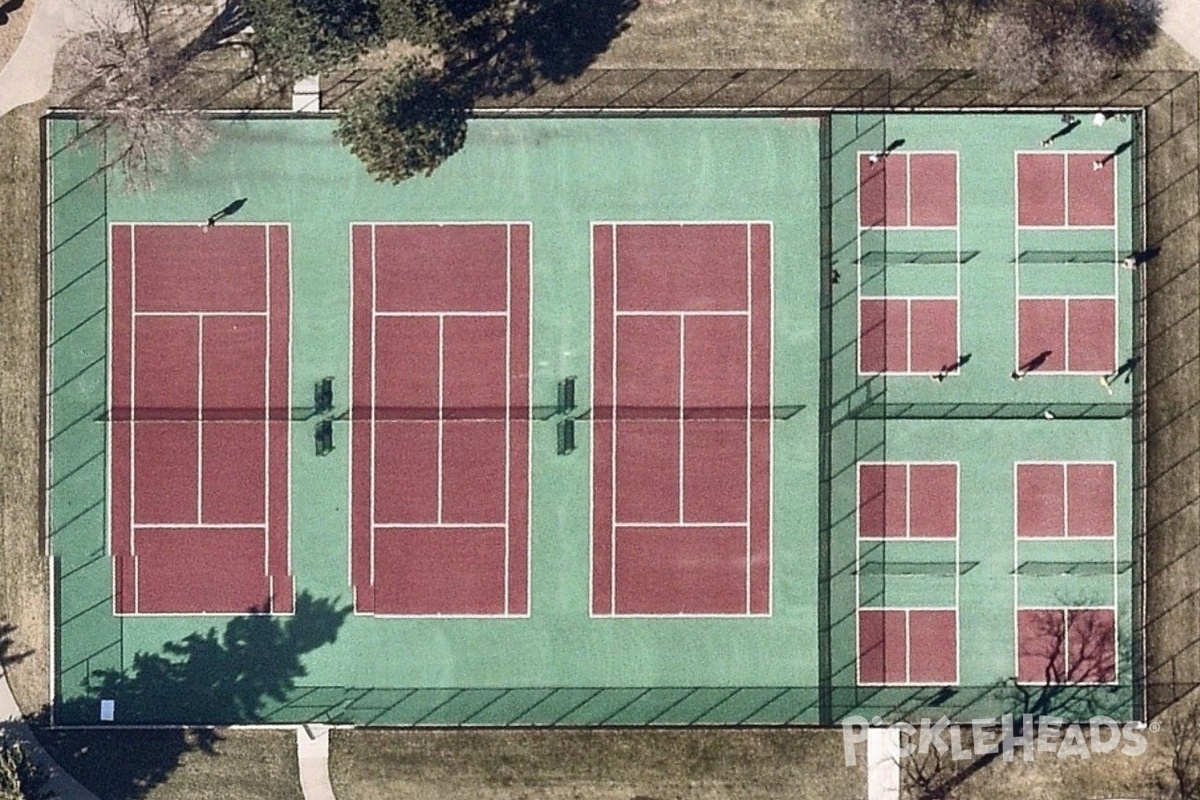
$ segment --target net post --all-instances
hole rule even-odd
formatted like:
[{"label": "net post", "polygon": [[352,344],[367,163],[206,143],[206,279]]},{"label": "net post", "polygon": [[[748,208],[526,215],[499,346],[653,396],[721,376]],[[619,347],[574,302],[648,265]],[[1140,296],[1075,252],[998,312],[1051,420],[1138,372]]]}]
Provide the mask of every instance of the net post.
[{"label": "net post", "polygon": [[568,455],[575,450],[575,440],[574,419],[570,418],[559,420],[556,427],[557,433],[557,455]]},{"label": "net post", "polygon": [[329,455],[334,449],[332,420],[326,419],[319,422],[316,427],[314,433],[315,454],[319,457],[323,457]]},{"label": "net post", "polygon": [[557,404],[558,413],[563,414],[573,411],[576,407],[576,376],[569,376],[559,381],[557,389]]},{"label": "net post", "polygon": [[331,411],[333,407],[333,384],[334,378],[331,376],[323,378],[314,384],[314,414],[322,414]]}]

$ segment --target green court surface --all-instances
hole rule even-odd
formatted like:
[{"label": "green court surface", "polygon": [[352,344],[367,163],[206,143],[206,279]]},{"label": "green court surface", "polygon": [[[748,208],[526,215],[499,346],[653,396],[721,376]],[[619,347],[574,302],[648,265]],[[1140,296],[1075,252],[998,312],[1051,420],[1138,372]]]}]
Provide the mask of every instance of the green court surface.
[{"label": "green court surface", "polygon": [[[376,184],[333,139],[330,118],[219,119],[216,146],[142,195],[125,193],[116,176],[96,172],[100,154],[74,142],[81,122],[66,117],[46,120],[49,243],[46,462],[47,524],[53,562],[55,723],[97,725],[102,700],[113,700],[115,724],[324,722],[385,725],[550,725],[831,724],[848,715],[981,717],[1030,710],[1129,717],[1138,714],[1138,671],[1132,383],[1098,380],[1132,356],[1135,331],[1133,273],[1116,265],[1138,245],[1136,146],[1095,173],[1113,176],[1115,215],[1111,225],[1017,228],[1016,151],[1109,153],[1137,135],[1131,119],[1083,124],[1045,150],[1038,143],[1060,126],[1058,114],[839,114],[816,117],[479,118],[472,121],[467,146],[432,175],[395,186]],[[294,614],[117,614],[111,541],[112,458],[110,225],[196,224],[238,197],[247,199],[230,222],[290,225],[290,573],[296,585]],[[508,616],[390,616],[355,612],[352,581],[350,413],[344,391],[353,384],[352,225],[360,222],[527,222],[531,235],[528,610]],[[770,223],[769,606],[764,614],[592,614],[593,501],[592,400],[594,293],[592,224],[611,222]],[[908,297],[957,300],[955,355],[971,358],[941,383],[926,369],[860,371],[860,303]],[[896,153],[956,153],[955,225],[860,226],[860,158],[902,138]],[[1033,371],[1018,382],[1017,297],[1065,299],[1107,298],[1116,312],[1110,367]],[[861,464],[957,464],[953,536],[862,537]],[[1062,685],[1019,688],[1021,611],[1100,609],[1113,618],[1112,670],[1097,680],[1073,675]],[[1064,484],[1095,476],[1077,465],[1107,465],[1114,481],[1109,535],[1017,537],[1021,463],[1061,465]],[[918,618],[928,609],[953,610],[954,674],[919,679]],[[863,619],[883,609],[910,611],[912,642],[868,652]],[[313,386],[331,376],[335,390],[331,452],[317,455]],[[1060,499],[1065,528],[1088,526],[1086,502]],[[560,381],[575,377],[578,412],[558,411]],[[574,417],[575,449],[561,455],[560,422]],[[910,529],[923,501],[904,499]],[[879,517],[897,509],[890,484]],[[912,674],[897,680],[897,657]]]}]

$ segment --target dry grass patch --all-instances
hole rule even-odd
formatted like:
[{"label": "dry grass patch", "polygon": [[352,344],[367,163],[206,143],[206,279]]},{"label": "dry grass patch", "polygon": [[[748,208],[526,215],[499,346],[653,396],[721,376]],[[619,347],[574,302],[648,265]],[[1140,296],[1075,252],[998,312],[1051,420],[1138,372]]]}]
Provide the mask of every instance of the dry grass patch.
[{"label": "dry grass patch", "polygon": [[64,769],[104,800],[131,800],[136,797],[157,800],[301,800],[295,735],[286,731],[219,730],[176,730],[132,731],[38,731],[39,738]]},{"label": "dry grass patch", "polygon": [[34,104],[0,117],[0,327],[0,465],[0,553],[0,619],[14,627],[10,643],[0,660],[18,658],[5,668],[18,701],[27,712],[39,711],[48,701],[48,571],[41,547],[39,474],[41,417],[41,297],[40,235],[41,177],[39,121],[43,108]]},{"label": "dry grass patch", "polygon": [[840,732],[806,729],[778,730],[624,730],[365,731],[335,731],[331,733],[331,779],[339,800],[458,800],[469,797],[481,800],[674,800],[681,798],[704,800],[743,800],[777,798],[792,800],[824,800],[865,796],[865,777],[861,767],[845,768]]}]

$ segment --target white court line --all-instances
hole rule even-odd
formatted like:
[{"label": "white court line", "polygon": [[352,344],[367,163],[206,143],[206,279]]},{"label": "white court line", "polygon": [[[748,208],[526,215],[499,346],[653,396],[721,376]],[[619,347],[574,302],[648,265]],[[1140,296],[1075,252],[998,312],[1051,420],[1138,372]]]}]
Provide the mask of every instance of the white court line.
[{"label": "white court line", "polygon": [[752,393],[753,383],[753,314],[754,304],[753,235],[751,226],[747,224],[745,228],[746,242],[746,308],[747,312],[745,332],[746,338],[746,367],[745,371],[746,391],[746,448],[745,471],[746,511],[745,517],[747,521],[745,544],[745,611],[749,614],[752,610],[752,549],[751,545],[752,533],[750,525],[753,518],[752,507],[752,483],[751,479],[753,463],[752,433],[753,427],[752,417],[753,399]]},{"label": "white court line", "polygon": [[610,406],[612,415],[610,445],[611,452],[610,477],[611,526],[607,534],[610,540],[609,555],[609,573],[610,589],[608,614],[616,615],[616,529],[615,525],[618,520],[617,511],[617,465],[616,442],[618,433],[616,423],[618,335],[615,313],[618,308],[617,295],[617,225],[613,224],[611,228],[610,271],[612,290],[611,304],[606,312],[613,316],[611,328],[612,345],[611,350],[611,381],[609,389],[611,400]]},{"label": "white court line", "polygon": [[962,616],[961,586],[962,578],[962,561],[961,552],[962,546],[961,517],[961,477],[962,471],[960,466],[956,461],[955,470],[955,564],[954,587],[955,623],[955,672],[954,679],[956,684],[961,681]]},{"label": "white court line", "polygon": [[[597,530],[595,499],[596,477],[596,456],[597,448],[595,415],[589,415],[588,425],[589,443],[588,488],[588,522],[589,526],[588,547],[588,615],[595,616],[595,549]],[[597,319],[596,307],[595,242],[597,224],[590,222],[588,243],[589,261],[588,265],[590,306],[588,314],[590,322],[588,333],[589,343],[589,408],[596,408],[596,392],[597,372],[595,330]],[[531,337],[530,362],[532,366],[533,350]],[[532,512],[528,518],[532,530]],[[532,406],[533,395],[531,391],[530,402]],[[531,379],[533,373],[531,365],[530,373]],[[532,490],[532,477],[529,484]],[[527,563],[533,559],[527,557]]]},{"label": "white court line", "polygon": [[911,538],[912,486],[912,463],[905,462],[903,466],[905,473],[905,523],[904,538]]},{"label": "white court line", "polygon": [[749,521],[717,522],[629,522],[616,522],[613,527],[646,528],[721,528],[725,527],[734,528],[744,528],[750,525]]},{"label": "white court line", "polygon": [[252,317],[265,318],[270,316],[270,311],[133,311],[135,317],[186,317],[190,318],[223,317]]},{"label": "white court line", "polygon": [[[532,407],[534,399],[534,386],[533,313],[534,285],[533,278],[534,248],[533,226],[531,222],[523,222],[526,240],[526,263],[521,267],[525,274],[526,295],[523,301],[525,325],[525,366],[526,370],[525,387],[526,392],[525,403]],[[533,425],[531,421],[526,423],[525,444],[525,496],[522,501],[526,506],[524,538],[525,570],[525,610],[520,616],[529,617],[532,612],[532,539],[533,517],[532,499],[533,493]],[[590,552],[589,546],[589,612],[591,587]],[[594,439],[589,439],[589,451],[594,445]],[[589,497],[589,524],[591,502]],[[589,249],[591,244],[589,235]]]},{"label": "white court line", "polygon": [[502,318],[506,319],[510,316],[508,311],[388,311],[375,311],[374,316],[379,317],[420,317],[431,318],[462,317],[475,318],[479,317]]},{"label": "white court line", "polygon": [[1064,227],[1071,227],[1070,223],[1071,219],[1070,196],[1070,185],[1069,160],[1066,153],[1062,153],[1063,185],[1064,221]]},{"label": "white court line", "polygon": [[[137,613],[138,603],[136,569],[136,551],[132,533],[136,520],[136,463],[135,459],[137,426],[133,424],[136,420],[137,397],[136,392],[136,358],[137,320],[135,316],[130,322],[129,361],[129,393],[130,403],[129,448],[128,458],[129,466],[129,535],[129,556],[133,562],[135,571],[135,585],[134,612]],[[130,230],[129,261],[130,307],[131,312],[136,311],[137,306],[136,235],[136,227],[131,225]]]},{"label": "white court line", "polygon": [[511,468],[512,434],[511,430],[512,406],[512,311],[513,307],[512,264],[512,248],[513,226],[507,225],[505,232],[506,285],[505,338],[505,361],[504,384],[506,413],[505,418],[504,516],[505,522],[504,544],[503,589],[504,593],[503,612],[506,616],[511,612],[510,591],[511,549]]},{"label": "white court line", "polygon": [[[773,413],[768,421],[769,448],[768,453],[768,478],[767,541],[768,573],[767,580],[767,615],[773,615],[774,585],[774,569],[775,565],[774,548],[775,539],[774,533],[775,421]],[[775,365],[775,252],[774,229],[773,224],[768,224],[768,284],[769,298],[768,311],[769,315],[768,394],[768,406],[774,409]]]},{"label": "white court line", "polygon": [[685,430],[684,423],[686,402],[685,393],[686,356],[685,345],[685,326],[686,320],[681,314],[678,318],[679,332],[679,382],[678,386],[679,392],[678,398],[679,406],[677,427],[679,440],[678,451],[678,477],[677,488],[678,520],[681,524],[685,522],[684,505],[685,462],[684,441]]},{"label": "white court line", "polygon": [[[293,273],[293,237],[290,223],[286,223],[285,229],[287,233],[288,249],[287,258],[288,300],[287,348],[285,353],[288,367],[288,376],[285,397],[289,406],[291,402],[291,389],[293,385],[293,364],[292,351],[294,311],[293,307],[294,297],[292,277]],[[284,516],[285,534],[287,538],[287,573],[291,578],[291,587],[293,610],[295,605],[295,577],[292,570],[292,545],[291,508],[292,504],[291,481],[291,436],[292,430],[290,422],[282,427],[285,439],[285,461],[288,479],[286,484],[287,500]],[[353,305],[348,316],[353,325]],[[346,500],[351,500],[349,495]]]},{"label": "white court line", "polygon": [[1109,231],[1113,229],[1114,225],[1019,225],[1020,229],[1024,231]]},{"label": "white court line", "polygon": [[[204,429],[203,422],[197,420],[196,424],[197,436],[197,450],[196,507],[197,521],[202,523],[204,518],[202,513],[203,507],[202,501],[203,495],[203,461]],[[204,376],[204,318],[198,318],[198,369],[197,408],[202,410],[204,406],[203,396]]]},{"label": "white court line", "polygon": [[[370,227],[371,290],[370,313],[370,388],[371,408],[374,409],[378,404],[376,375],[378,370],[377,359],[377,227],[373,222]],[[369,498],[370,518],[369,586],[373,594],[375,585],[375,568],[376,492],[376,452],[377,448],[376,429],[376,414],[372,413],[370,421],[370,434],[369,438],[370,454]],[[372,612],[375,604],[372,598]]]},{"label": "white court line", "polygon": [[696,310],[682,311],[642,310],[619,310],[614,312],[614,316],[619,317],[678,317],[682,318],[691,317],[709,317],[718,316],[749,317],[751,312],[744,310]]},{"label": "white court line", "polygon": [[506,521],[489,522],[438,523],[432,522],[401,523],[383,522],[375,524],[377,529],[422,529],[426,530],[443,529],[479,529],[494,530],[507,528]]},{"label": "white court line", "polygon": [[904,227],[908,228],[912,227],[912,153],[904,153],[905,160],[906,182],[905,188],[906,198],[906,223]]},{"label": "white court line", "polygon": [[230,529],[252,529],[265,527],[265,523],[261,522],[231,523],[182,523],[161,522],[157,523],[137,523],[133,528],[138,530],[143,529]]},{"label": "white court line", "polygon": [[[355,223],[351,222],[348,228],[347,251],[347,262],[350,266],[348,332],[350,362],[348,370],[348,384],[347,388],[348,408],[353,410],[355,406],[355,371],[356,355],[359,344],[355,340],[354,331],[358,310],[356,293],[357,273],[360,267],[355,258]],[[348,461],[349,467],[347,471],[347,551],[350,555],[346,567],[348,584],[352,590],[354,609],[358,613],[358,588],[356,584],[354,572],[355,553],[354,530],[355,498],[354,492],[356,455],[355,450],[355,426],[362,423],[352,421],[347,444]]]},{"label": "white court line", "polygon": [[[266,303],[267,313],[264,323],[265,350],[264,355],[264,429],[263,433],[264,455],[264,498],[263,517],[265,528],[264,566],[267,576],[271,575],[270,563],[271,543],[269,534],[271,522],[271,491],[272,487],[271,474],[272,452],[271,443],[272,425],[270,419],[272,376],[271,341],[271,322],[272,258],[270,226],[263,226],[265,240],[266,272]],[[272,611],[274,608],[275,598],[273,592],[268,595]]]},{"label": "white court line", "polygon": [[437,489],[436,520],[440,524],[444,521],[443,517],[444,453],[445,415],[444,393],[445,379],[445,316],[438,315],[438,406],[439,412],[437,422]]}]

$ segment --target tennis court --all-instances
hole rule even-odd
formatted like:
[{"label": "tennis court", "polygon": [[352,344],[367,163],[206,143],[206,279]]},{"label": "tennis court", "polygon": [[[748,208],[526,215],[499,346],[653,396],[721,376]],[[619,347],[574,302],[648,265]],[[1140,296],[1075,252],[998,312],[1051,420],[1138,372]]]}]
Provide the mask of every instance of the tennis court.
[{"label": "tennis court", "polygon": [[[469,146],[427,178],[379,186],[331,139],[329,118],[216,121],[222,144],[145,195],[122,192],[118,176],[95,173],[100,154],[71,144],[80,122],[67,116],[46,122],[50,233],[46,451],[47,523],[53,569],[56,724],[96,724],[102,698],[121,724],[325,721],[375,725],[829,725],[850,714],[984,716],[1014,710],[1012,688],[1090,687],[1089,708],[1129,717],[1137,707],[1134,408],[1135,272],[1123,263],[1138,247],[1136,119],[1080,126],[1041,148],[1058,114],[832,114],[809,116],[485,117],[472,121]],[[139,694],[139,653],[176,653],[178,642],[299,625],[313,597],[348,609],[334,636],[302,657],[293,687],[250,704]]]},{"label": "tennis court", "polygon": [[287,226],[229,225],[214,230],[189,225],[114,225],[110,233],[112,270],[110,512],[116,613],[224,613],[252,610],[286,613],[292,609],[293,588],[289,565],[288,420],[271,410],[287,407],[289,374],[289,242]]},{"label": "tennis court", "polygon": [[527,613],[529,381],[529,225],[513,224],[400,225],[378,223],[353,225],[353,328],[351,345],[354,376],[351,406],[353,452],[351,554],[356,611],[409,615],[518,615]]},{"label": "tennis court", "polygon": [[770,512],[771,232],[769,224],[624,224],[593,225],[594,292],[596,296],[593,368],[596,405],[593,410],[593,498],[594,512],[592,610],[594,614],[764,614],[770,611]]}]

